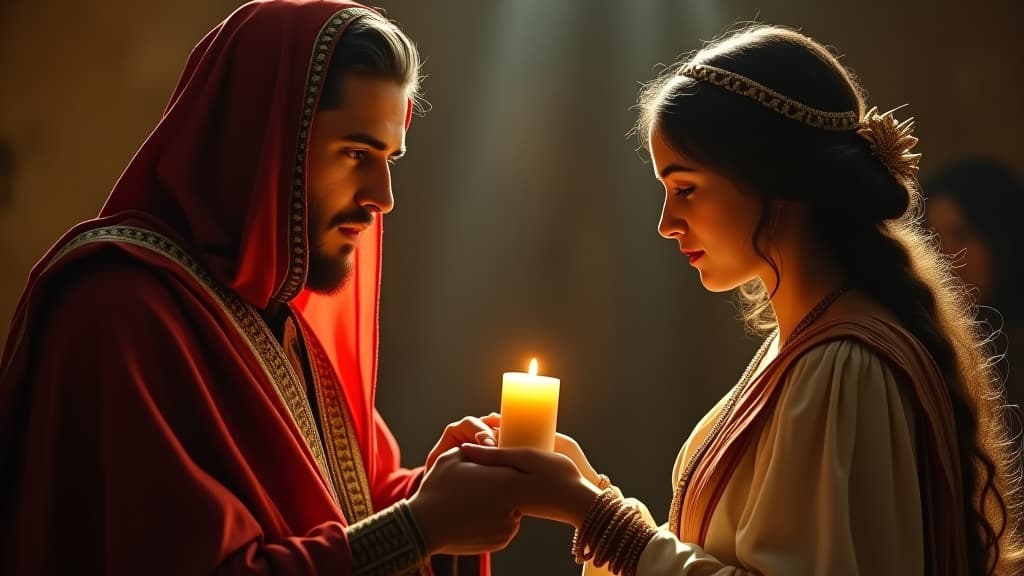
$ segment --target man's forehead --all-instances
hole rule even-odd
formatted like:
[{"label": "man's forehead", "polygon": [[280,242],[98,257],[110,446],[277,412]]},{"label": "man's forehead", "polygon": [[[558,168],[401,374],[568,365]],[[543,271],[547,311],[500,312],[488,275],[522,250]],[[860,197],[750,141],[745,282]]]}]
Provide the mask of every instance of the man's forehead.
[{"label": "man's forehead", "polygon": [[319,128],[326,128],[340,136],[344,133],[360,133],[367,134],[384,143],[390,148],[401,148],[404,144],[404,138],[409,101],[406,91],[399,83],[389,79],[350,75],[343,80],[341,104],[336,108],[321,111],[314,119],[314,124],[320,124]]},{"label": "man's forehead", "polygon": [[341,98],[338,104],[338,109],[357,108],[361,110],[374,109],[381,113],[399,114],[404,118],[409,102],[408,88],[399,82],[390,78],[371,76],[359,74],[349,74],[342,77],[340,89]]}]

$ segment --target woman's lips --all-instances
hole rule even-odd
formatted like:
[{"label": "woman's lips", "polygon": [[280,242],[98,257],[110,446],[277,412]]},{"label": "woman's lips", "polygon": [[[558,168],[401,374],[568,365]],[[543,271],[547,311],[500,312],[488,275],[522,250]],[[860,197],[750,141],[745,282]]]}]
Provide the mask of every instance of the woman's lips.
[{"label": "woman's lips", "polygon": [[700,250],[681,250],[689,259],[691,265],[695,264],[705,253],[704,251]]}]

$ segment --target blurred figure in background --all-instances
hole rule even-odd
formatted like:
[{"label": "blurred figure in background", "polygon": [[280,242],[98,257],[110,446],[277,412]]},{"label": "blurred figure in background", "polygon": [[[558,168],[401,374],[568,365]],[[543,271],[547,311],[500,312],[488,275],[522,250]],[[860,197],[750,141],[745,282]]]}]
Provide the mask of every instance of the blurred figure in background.
[{"label": "blurred figure in background", "polygon": [[1014,227],[1024,207],[1024,181],[1007,166],[995,160],[976,158],[959,161],[944,168],[925,183],[924,189],[927,199],[926,217],[929,225],[938,233],[943,251],[956,257],[956,270],[963,280],[977,290],[980,319],[1004,334],[996,340],[996,349],[1007,354],[996,365],[1004,380],[1009,404],[1020,406],[1024,401],[1024,320],[1021,303],[1017,298],[1022,292],[1020,261],[1015,249],[1022,243],[1014,234]]}]

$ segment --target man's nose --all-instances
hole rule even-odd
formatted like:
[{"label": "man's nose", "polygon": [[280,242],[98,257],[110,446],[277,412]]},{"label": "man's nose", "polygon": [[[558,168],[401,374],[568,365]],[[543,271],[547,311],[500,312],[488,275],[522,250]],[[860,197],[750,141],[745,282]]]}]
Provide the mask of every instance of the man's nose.
[{"label": "man's nose", "polygon": [[389,213],[394,207],[395,202],[391,184],[390,167],[385,161],[383,165],[369,175],[361,187],[357,197],[357,201],[359,205],[372,211],[384,214]]}]

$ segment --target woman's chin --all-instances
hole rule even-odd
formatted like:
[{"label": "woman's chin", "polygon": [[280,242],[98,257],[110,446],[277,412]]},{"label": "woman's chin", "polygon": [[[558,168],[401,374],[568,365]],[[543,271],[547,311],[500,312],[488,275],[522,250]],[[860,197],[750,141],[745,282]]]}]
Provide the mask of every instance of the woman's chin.
[{"label": "woman's chin", "polygon": [[715,277],[702,270],[700,273],[700,280],[703,287],[710,292],[719,293],[726,292],[734,289],[740,285],[740,283],[730,282],[722,282],[721,279]]}]

